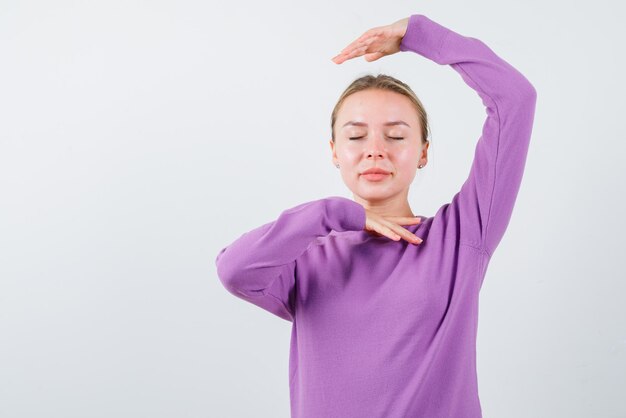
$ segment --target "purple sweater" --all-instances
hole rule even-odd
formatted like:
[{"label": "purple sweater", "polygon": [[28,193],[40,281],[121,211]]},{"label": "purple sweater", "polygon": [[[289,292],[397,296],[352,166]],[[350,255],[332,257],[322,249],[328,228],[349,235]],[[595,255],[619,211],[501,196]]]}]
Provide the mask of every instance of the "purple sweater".
[{"label": "purple sweater", "polygon": [[441,65],[448,63],[481,98],[487,114],[475,152],[469,175],[450,203],[443,204],[433,217],[422,217],[422,224],[403,226],[425,240],[418,245],[365,232],[365,210],[358,202],[335,196],[304,203],[282,212],[277,219],[245,233],[220,251],[216,259],[218,277],[229,292],[292,323],[289,376],[292,418],[477,418],[482,416],[477,384],[476,349],[479,292],[489,262],[508,225],[522,179],[535,111],[536,91],[527,79],[478,39],[463,36],[417,13],[411,16],[399,49],[414,52]]}]

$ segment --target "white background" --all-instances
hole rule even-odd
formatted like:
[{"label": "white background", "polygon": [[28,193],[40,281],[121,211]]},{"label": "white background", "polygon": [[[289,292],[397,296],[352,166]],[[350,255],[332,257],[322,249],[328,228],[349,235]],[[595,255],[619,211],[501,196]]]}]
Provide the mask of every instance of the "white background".
[{"label": "white background", "polygon": [[625,417],[626,353],[624,246],[624,98],[623,7],[620,2],[502,1],[385,2],[357,0],[318,2],[110,1],[92,2],[3,1],[0,5],[0,417],[289,417],[288,363],[290,323],[231,295],[222,287],[215,270],[216,253],[243,233],[275,218],[286,208],[331,195],[352,197],[330,159],[330,114],[339,95],[352,80],[367,73],[387,73],[409,83],[425,105],[432,129],[429,163],[413,182],[409,203],[416,214],[431,216],[453,196],[466,178],[486,114],[479,97],[452,68],[439,65],[413,53],[399,53],[368,64],[362,57],[338,65],[329,60],[365,30],[420,13],[459,33],[478,38],[527,77],[538,93],[534,128],[524,177],[509,228],[492,259],[481,291],[478,354],[479,391],[484,417]]}]

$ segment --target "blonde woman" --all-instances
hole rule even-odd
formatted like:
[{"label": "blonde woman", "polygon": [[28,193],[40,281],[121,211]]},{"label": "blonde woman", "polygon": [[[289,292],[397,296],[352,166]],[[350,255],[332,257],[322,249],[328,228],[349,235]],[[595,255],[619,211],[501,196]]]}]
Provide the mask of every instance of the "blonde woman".
[{"label": "blonde woman", "polygon": [[414,216],[406,197],[415,174],[427,165],[428,123],[424,108],[409,86],[387,75],[361,77],[353,82],[340,97],[331,117],[331,155],[354,199],[333,196],[301,204],[282,212],[276,220],[245,233],[218,253],[216,260],[219,279],[231,293],[293,323],[289,367],[292,418],[375,418],[380,417],[481,418],[476,369],[476,341],[479,292],[490,260],[509,223],[523,175],[535,112],[536,90],[524,76],[476,38],[463,36],[418,13],[389,25],[368,30],[332,59],[337,64],[362,55],[369,62],[400,51],[413,53],[454,69],[481,98],[487,113],[468,177],[457,194],[431,217]]}]

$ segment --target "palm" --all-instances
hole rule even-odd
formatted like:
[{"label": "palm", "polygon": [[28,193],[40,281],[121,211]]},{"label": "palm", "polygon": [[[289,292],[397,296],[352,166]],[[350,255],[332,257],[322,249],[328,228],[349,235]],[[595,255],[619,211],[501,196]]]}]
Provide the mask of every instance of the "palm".
[{"label": "palm", "polygon": [[390,55],[399,51],[399,48],[402,38],[406,32],[406,28],[408,23],[408,18],[397,21],[390,25],[376,27],[368,30],[342,50],[340,54],[332,58],[335,63],[340,64],[346,60],[360,56],[365,55],[366,61],[370,62],[378,59],[386,55]]},{"label": "palm", "polygon": [[376,236],[386,236],[394,240],[404,239],[413,243],[418,243],[422,242],[422,239],[417,237],[407,229],[402,226],[405,225],[413,225],[421,222],[421,218],[412,216],[383,216],[365,208],[366,217],[365,230],[370,234]]}]

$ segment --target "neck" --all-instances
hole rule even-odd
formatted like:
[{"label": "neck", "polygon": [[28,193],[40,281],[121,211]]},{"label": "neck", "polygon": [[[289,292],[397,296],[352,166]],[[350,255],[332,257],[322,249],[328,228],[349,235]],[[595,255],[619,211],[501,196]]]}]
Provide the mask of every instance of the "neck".
[{"label": "neck", "polygon": [[412,211],[406,197],[401,196],[378,200],[379,199],[366,199],[353,193],[353,199],[362,205],[366,209],[382,216],[413,217],[415,216]]}]

